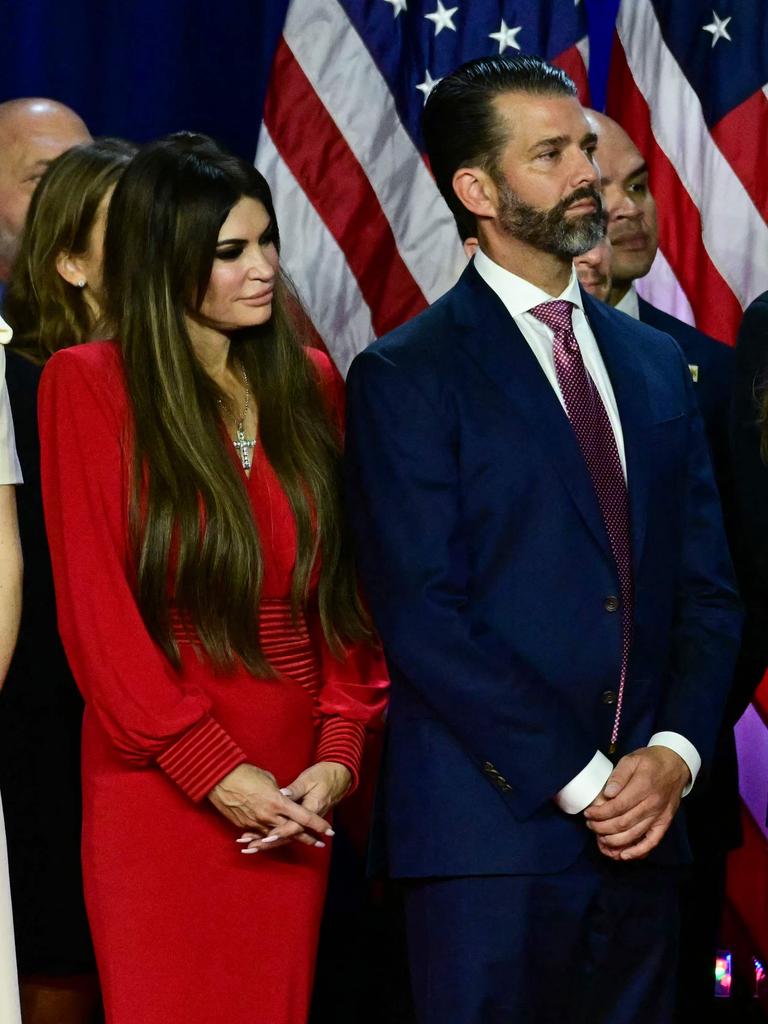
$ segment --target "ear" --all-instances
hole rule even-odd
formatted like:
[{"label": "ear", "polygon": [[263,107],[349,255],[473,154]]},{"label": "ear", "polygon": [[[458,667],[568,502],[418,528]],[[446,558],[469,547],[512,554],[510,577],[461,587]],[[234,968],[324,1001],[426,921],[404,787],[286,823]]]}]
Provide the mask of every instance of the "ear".
[{"label": "ear", "polygon": [[60,276],[67,282],[75,287],[82,288],[87,284],[87,280],[82,263],[80,258],[62,250],[56,257],[56,268]]},{"label": "ear", "polygon": [[461,167],[455,173],[452,180],[454,192],[465,207],[477,217],[493,218],[496,212],[497,189],[487,172],[479,168],[469,167]]}]

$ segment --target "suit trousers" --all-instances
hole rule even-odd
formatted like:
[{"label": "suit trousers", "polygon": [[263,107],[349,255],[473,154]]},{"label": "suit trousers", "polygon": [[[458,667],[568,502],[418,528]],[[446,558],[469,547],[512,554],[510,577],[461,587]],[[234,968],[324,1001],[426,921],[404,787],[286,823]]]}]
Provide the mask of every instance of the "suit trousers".
[{"label": "suit trousers", "polygon": [[411,979],[419,1024],[669,1024],[673,1021],[678,933],[679,869],[638,862],[613,863],[591,846],[572,867],[558,874],[419,879],[405,881],[405,902]]}]

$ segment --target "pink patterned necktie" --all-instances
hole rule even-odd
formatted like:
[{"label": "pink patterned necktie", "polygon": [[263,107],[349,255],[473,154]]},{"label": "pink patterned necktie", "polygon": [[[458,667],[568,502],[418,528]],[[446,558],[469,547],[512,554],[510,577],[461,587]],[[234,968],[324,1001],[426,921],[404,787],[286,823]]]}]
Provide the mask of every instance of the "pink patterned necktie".
[{"label": "pink patterned necktie", "polygon": [[622,640],[621,668],[615,715],[611,738],[610,753],[615,751],[619,730],[632,632],[633,590],[629,508],[627,488],[615,438],[606,410],[596,387],[586,370],[572,324],[572,303],[564,300],[556,300],[543,303],[531,309],[530,314],[554,331],[553,350],[556,373],[568,416],[590,475],[615,562],[619,581]]}]

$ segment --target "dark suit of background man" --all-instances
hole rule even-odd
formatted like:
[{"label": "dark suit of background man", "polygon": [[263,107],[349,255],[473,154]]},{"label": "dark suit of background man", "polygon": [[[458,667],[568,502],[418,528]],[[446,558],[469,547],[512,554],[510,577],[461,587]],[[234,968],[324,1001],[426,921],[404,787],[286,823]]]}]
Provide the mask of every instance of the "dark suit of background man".
[{"label": "dark suit of background man", "polygon": [[688,855],[685,831],[675,816],[682,796],[711,756],[738,644],[740,616],[703,429],[687,364],[671,339],[582,294],[572,269],[573,256],[594,246],[603,230],[594,136],[566,75],[533,57],[474,61],[439,82],[424,107],[424,136],[437,183],[453,211],[473,214],[481,249],[454,288],[419,317],[380,340],[354,361],[348,383],[347,488],[360,569],[392,673],[392,699],[382,799],[389,874],[404,880],[410,961],[418,1019],[424,1024],[555,1024],[667,1024],[672,1018],[677,869]]},{"label": "dark suit of background man", "polygon": [[[646,162],[623,128],[605,115],[589,112],[588,117],[598,133],[597,159],[601,174],[603,200],[608,220],[608,234],[612,244],[612,287],[608,302],[619,310],[672,336],[680,346],[691,369],[695,392],[703,417],[733,553],[738,554],[736,541],[743,531],[735,529],[732,471],[728,439],[728,423],[734,367],[733,349],[639,298],[633,282],[649,273],[658,249],[657,213]],[[685,807],[694,862],[683,888],[680,953],[679,1020],[683,1023],[705,1024],[715,1010],[713,970],[725,892],[727,852],[741,844],[740,806],[737,762],[733,727],[745,709],[759,678],[747,665],[747,654],[743,652],[729,699],[709,778],[698,785]]]}]

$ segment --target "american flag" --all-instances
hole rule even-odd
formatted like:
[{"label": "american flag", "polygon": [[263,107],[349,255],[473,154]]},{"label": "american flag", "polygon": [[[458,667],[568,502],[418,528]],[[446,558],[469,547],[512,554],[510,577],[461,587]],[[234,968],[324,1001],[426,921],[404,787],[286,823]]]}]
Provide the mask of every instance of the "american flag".
[{"label": "american flag", "polygon": [[[622,0],[618,15],[606,110],[627,129],[649,164],[651,186],[658,203],[660,251],[650,273],[637,288],[652,303],[724,341],[733,344],[744,308],[768,287],[768,5],[764,0]],[[765,680],[736,729],[744,817],[745,845],[731,856],[728,887],[730,904],[764,954],[768,956],[768,830],[765,811],[768,800],[768,685]]]},{"label": "american flag", "polygon": [[435,186],[424,157],[419,121],[424,102],[436,80],[467,60],[484,55],[522,51],[541,54],[569,71],[586,99],[588,51],[586,18],[582,5],[571,0],[512,3],[499,0],[291,0],[274,63],[255,163],[273,186],[277,211],[291,211],[281,222],[286,270],[293,280],[315,326],[342,373],[368,342],[418,313],[454,284],[466,262],[452,216]]}]

